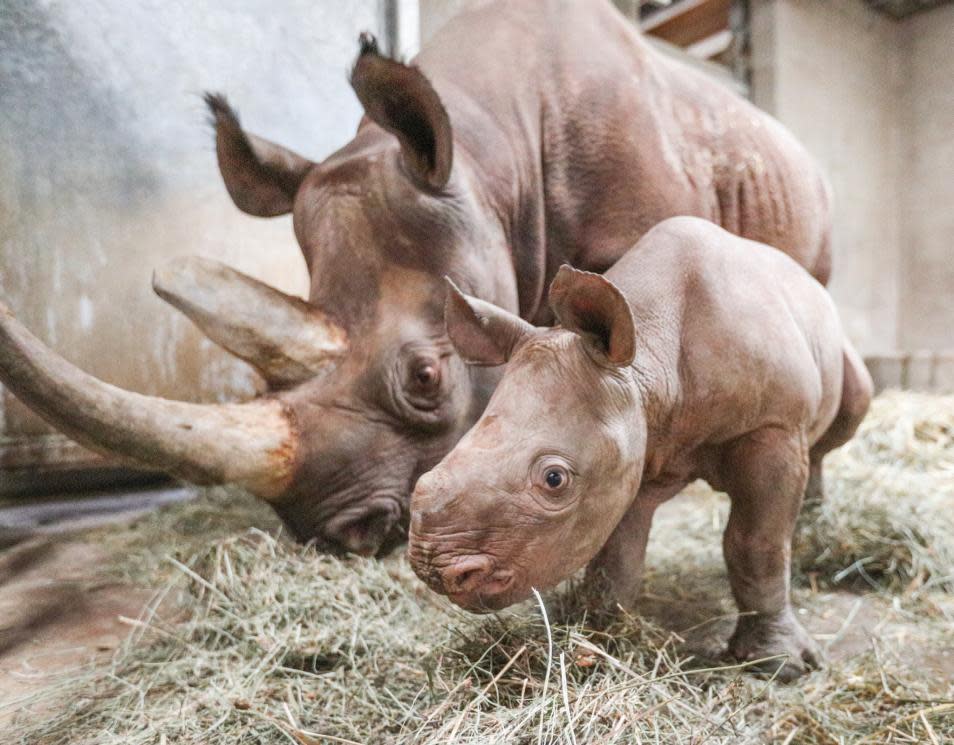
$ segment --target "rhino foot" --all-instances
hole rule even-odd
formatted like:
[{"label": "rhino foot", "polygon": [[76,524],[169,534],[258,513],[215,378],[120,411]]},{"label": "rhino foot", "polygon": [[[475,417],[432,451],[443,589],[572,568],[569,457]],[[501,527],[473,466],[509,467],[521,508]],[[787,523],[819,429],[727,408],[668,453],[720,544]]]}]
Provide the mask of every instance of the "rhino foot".
[{"label": "rhino foot", "polygon": [[782,682],[790,682],[812,670],[819,668],[822,657],[819,647],[795,618],[789,607],[780,613],[772,615],[760,614],[740,616],[736,629],[729,641],[728,649],[731,656],[742,662],[760,660],[749,669],[775,678]]}]

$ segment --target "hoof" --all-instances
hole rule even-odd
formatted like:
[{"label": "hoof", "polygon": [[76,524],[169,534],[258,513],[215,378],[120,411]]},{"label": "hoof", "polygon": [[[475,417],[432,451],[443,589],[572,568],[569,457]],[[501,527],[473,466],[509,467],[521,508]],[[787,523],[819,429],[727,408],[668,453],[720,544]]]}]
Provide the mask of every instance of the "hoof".
[{"label": "hoof", "polygon": [[740,662],[755,662],[750,669],[783,682],[790,682],[805,674],[820,667],[822,656],[817,645],[795,618],[789,608],[774,616],[762,615],[741,616],[728,645],[729,654]]}]

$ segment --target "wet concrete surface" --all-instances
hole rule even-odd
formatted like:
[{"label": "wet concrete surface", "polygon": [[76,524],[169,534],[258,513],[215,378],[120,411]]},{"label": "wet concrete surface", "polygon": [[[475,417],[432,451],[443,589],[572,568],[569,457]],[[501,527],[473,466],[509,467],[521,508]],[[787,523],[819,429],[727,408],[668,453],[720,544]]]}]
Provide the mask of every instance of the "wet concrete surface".
[{"label": "wet concrete surface", "polygon": [[0,549],[13,545],[36,535],[57,533],[102,525],[124,520],[166,505],[194,499],[196,492],[192,487],[173,486],[146,490],[93,492],[81,495],[59,495],[27,500],[0,500]]},{"label": "wet concrete surface", "polygon": [[194,498],[195,489],[178,487],[143,491],[96,493],[72,498],[63,496],[22,503],[9,501],[0,506],[0,725],[18,710],[18,701],[55,684],[59,676],[112,653],[136,626],[136,619],[151,611],[156,592],[113,579],[103,569],[116,561],[105,549],[82,533],[84,529],[114,523],[120,531],[124,523],[161,506]]}]

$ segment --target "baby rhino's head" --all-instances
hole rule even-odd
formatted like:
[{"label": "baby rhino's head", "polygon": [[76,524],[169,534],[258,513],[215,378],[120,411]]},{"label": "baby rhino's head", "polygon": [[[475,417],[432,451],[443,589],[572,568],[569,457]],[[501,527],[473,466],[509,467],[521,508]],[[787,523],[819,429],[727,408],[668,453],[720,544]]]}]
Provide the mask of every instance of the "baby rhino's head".
[{"label": "baby rhino's head", "polygon": [[446,457],[418,481],[412,498],[409,555],[415,572],[434,589],[471,611],[495,610],[526,598],[533,588],[553,586],[594,558],[634,497],[642,469],[645,427],[629,366],[633,358],[635,341],[632,313],[619,290],[604,277],[563,266],[550,287],[550,303],[562,327],[540,330],[511,314],[450,287],[445,313],[448,334],[463,359],[472,365],[508,365],[482,417]]}]

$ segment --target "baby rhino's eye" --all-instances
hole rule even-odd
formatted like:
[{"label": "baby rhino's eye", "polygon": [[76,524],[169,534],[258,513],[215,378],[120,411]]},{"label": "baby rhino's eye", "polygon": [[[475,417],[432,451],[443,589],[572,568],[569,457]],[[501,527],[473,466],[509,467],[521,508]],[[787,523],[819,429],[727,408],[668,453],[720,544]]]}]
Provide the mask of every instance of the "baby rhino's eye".
[{"label": "baby rhino's eye", "polygon": [[561,488],[565,483],[566,479],[562,469],[552,467],[546,471],[545,480],[547,487],[554,490]]},{"label": "baby rhino's eye", "polygon": [[559,456],[547,455],[536,461],[531,472],[531,482],[536,488],[553,496],[561,495],[569,486],[571,479],[571,473],[568,465]]}]

